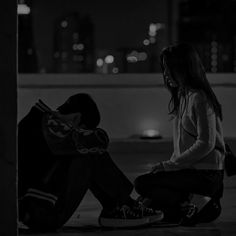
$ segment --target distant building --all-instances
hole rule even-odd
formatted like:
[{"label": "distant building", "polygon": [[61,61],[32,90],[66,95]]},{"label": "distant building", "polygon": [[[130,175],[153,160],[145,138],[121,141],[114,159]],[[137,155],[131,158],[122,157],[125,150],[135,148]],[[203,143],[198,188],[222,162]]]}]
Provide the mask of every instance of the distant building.
[{"label": "distant building", "polygon": [[53,56],[54,60],[54,72],[61,73],[86,73],[94,71],[94,27],[89,17],[82,17],[77,13],[74,13],[61,17],[55,21],[54,44],[54,54]]},{"label": "distant building", "polygon": [[179,10],[179,41],[190,42],[196,46],[203,61],[205,67],[208,72],[236,72],[236,18],[235,14],[236,10],[236,2],[231,0],[226,0],[222,1],[218,0],[185,0],[180,3]]},{"label": "distant building", "polygon": [[34,43],[33,31],[32,18],[32,14],[30,11],[30,4],[26,5],[26,1],[20,1],[22,7],[23,5],[23,10],[24,10],[24,7],[27,7],[28,11],[21,11],[18,10],[18,54],[17,52],[18,60],[18,72],[21,73],[37,73],[38,71],[38,67],[36,51]]}]

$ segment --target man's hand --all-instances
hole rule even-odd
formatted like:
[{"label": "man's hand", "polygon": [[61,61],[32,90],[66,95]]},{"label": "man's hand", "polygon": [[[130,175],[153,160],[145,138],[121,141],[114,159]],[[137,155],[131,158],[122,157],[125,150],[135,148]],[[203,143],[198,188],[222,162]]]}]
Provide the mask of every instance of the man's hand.
[{"label": "man's hand", "polygon": [[162,162],[160,162],[156,164],[152,167],[151,172],[152,173],[154,174],[158,172],[165,171],[164,166]]}]

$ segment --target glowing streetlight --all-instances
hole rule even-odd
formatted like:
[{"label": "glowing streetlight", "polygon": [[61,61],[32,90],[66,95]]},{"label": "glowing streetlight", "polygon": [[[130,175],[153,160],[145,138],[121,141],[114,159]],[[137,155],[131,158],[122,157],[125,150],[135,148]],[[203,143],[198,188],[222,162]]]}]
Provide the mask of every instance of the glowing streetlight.
[{"label": "glowing streetlight", "polygon": [[114,62],[114,56],[110,55],[107,55],[105,58],[105,63],[110,64]]},{"label": "glowing streetlight", "polygon": [[18,16],[19,15],[26,15],[30,14],[31,10],[29,6],[25,4],[21,3],[23,4],[18,4],[17,9]]}]

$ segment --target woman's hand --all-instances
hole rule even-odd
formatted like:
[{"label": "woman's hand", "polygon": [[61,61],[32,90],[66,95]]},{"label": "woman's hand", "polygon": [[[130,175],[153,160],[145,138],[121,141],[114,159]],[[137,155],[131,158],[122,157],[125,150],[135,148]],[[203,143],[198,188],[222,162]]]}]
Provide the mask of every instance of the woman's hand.
[{"label": "woman's hand", "polygon": [[162,162],[160,162],[156,164],[152,167],[151,172],[152,173],[154,174],[158,172],[165,171],[164,166]]}]

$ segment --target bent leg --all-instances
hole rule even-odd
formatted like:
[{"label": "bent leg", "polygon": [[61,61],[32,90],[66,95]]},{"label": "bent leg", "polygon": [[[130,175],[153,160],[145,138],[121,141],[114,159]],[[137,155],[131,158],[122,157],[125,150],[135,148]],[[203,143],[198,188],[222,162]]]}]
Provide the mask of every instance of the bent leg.
[{"label": "bent leg", "polygon": [[[149,203],[151,207],[163,210],[165,217],[166,221],[178,221],[182,218],[181,207],[181,203],[189,200],[189,195],[190,193],[202,195],[212,197],[216,194],[222,184],[222,178],[220,174],[214,171],[180,170],[182,171],[164,172],[159,172],[155,174],[148,174],[137,177],[135,181],[135,188],[138,193],[143,197],[150,199]],[[201,216],[202,220],[206,220],[213,219],[213,217],[218,217],[220,212],[218,209],[212,214],[205,214],[214,216],[205,218]]]},{"label": "bent leg", "polygon": [[[19,212],[22,217],[23,222],[32,229],[42,231],[54,230],[61,227],[71,217],[83,198],[88,188],[91,174],[91,167],[90,158],[77,156],[67,156],[58,161],[56,167],[47,182],[41,186],[32,193],[25,197],[19,203]],[[54,203],[50,199],[46,200],[45,196],[54,196]],[[38,197],[34,194],[38,192]]]},{"label": "bent leg", "polygon": [[[92,178],[91,180],[93,184],[93,188],[92,189],[95,195],[103,205],[106,201],[103,200],[109,198],[111,202],[115,203],[117,205],[121,205],[125,203],[130,200],[130,195],[133,189],[133,184],[129,180],[117,166],[111,158],[108,152],[101,155],[95,155],[91,156],[93,165],[92,174]],[[96,190],[105,193],[100,195]]]},{"label": "bent leg", "polygon": [[189,193],[193,193],[201,195],[208,196],[212,197],[217,191],[219,187],[222,180],[219,177],[219,175],[210,172],[210,175],[207,171],[187,170],[182,170],[178,171],[164,172],[159,172],[155,174],[147,174],[137,177],[135,181],[135,189],[141,196],[153,199],[161,205],[165,205],[170,203],[175,204],[182,202],[187,198]]},{"label": "bent leg", "polygon": [[58,226],[62,226],[70,218],[77,208],[85,195],[88,189],[91,175],[91,161],[90,157],[86,155],[86,156],[71,157],[70,163],[65,181],[64,191],[62,191],[58,198],[58,200],[55,206],[58,217],[58,223],[57,221]]},{"label": "bent leg", "polygon": [[136,178],[135,183],[135,188],[138,193],[142,194],[146,194],[150,195],[155,193],[156,189],[160,188],[166,188],[179,191],[183,191],[193,193],[209,196],[211,196],[215,194],[219,187],[221,182],[222,181],[218,175],[210,172],[198,170],[187,169],[185,170],[174,171],[164,172],[159,172],[155,174],[148,174],[142,175]]},{"label": "bent leg", "polygon": [[98,185],[95,181],[92,180],[90,183],[90,184],[89,188],[92,193],[95,197],[100,203],[103,209],[108,210],[114,209],[117,205],[117,203],[116,199],[112,198],[113,197],[106,192],[100,186],[102,185]]}]

